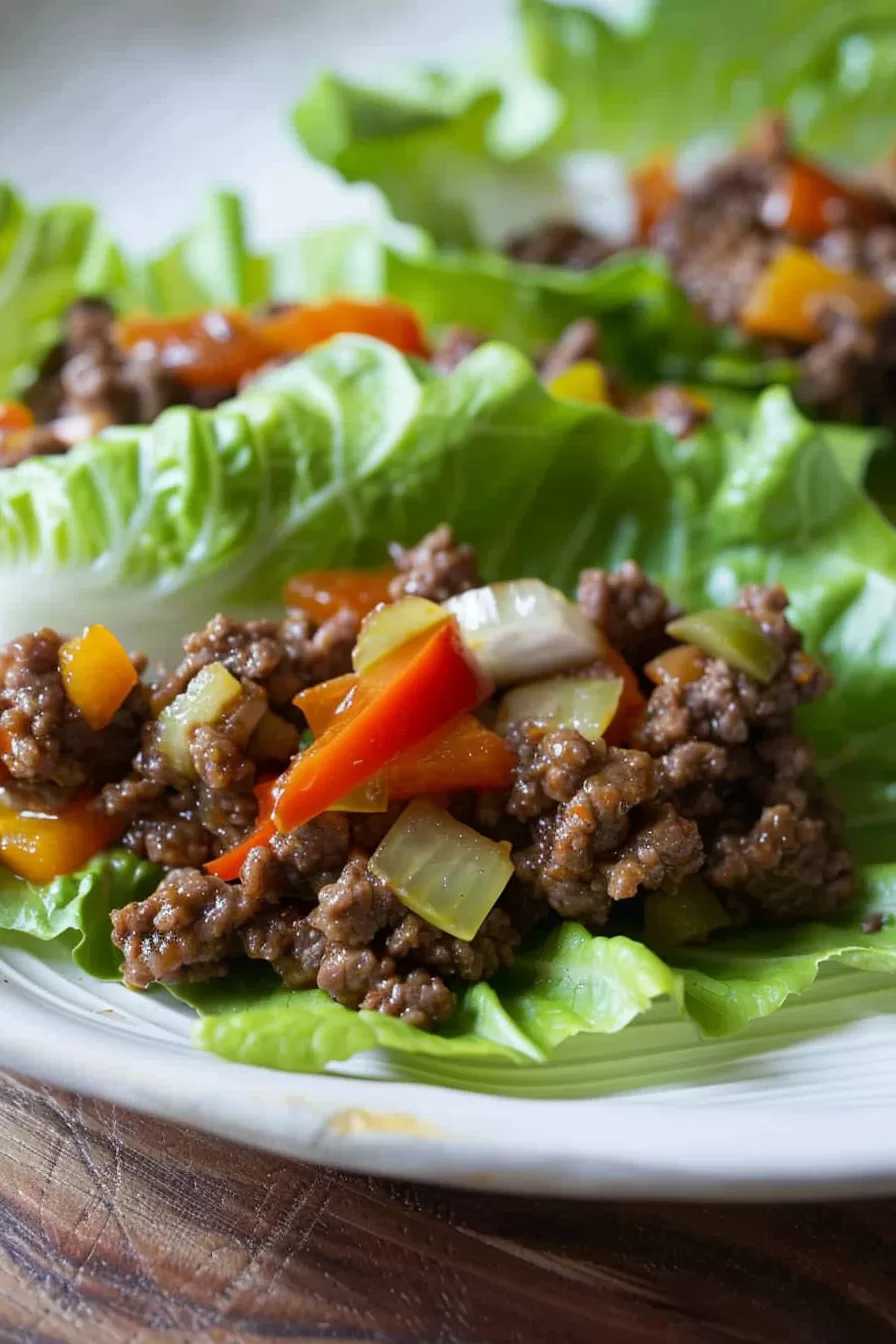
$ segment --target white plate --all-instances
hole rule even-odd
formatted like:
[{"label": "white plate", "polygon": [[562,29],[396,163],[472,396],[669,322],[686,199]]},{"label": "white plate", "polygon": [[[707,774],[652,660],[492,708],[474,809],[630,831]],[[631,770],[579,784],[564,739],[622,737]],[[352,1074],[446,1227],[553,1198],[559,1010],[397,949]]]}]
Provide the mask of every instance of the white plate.
[{"label": "white plate", "polygon": [[[853,974],[826,977],[810,996],[824,1013],[798,1002],[736,1041],[704,1044],[664,1006],[616,1037],[579,1039],[541,1069],[479,1066],[476,1093],[450,1090],[450,1065],[392,1063],[373,1055],[332,1076],[295,1076],[231,1065],[191,1049],[188,1015],[171,1001],[89,981],[56,955],[40,961],[16,947],[0,950],[0,1066],[292,1156],[392,1175],[527,1192],[628,1196],[778,1198],[896,1188],[896,988],[880,978]],[[283,126],[283,111],[316,65],[337,61],[359,72],[419,55],[446,58],[480,52],[507,30],[505,0],[457,0],[448,8],[423,0],[256,0],[248,6],[237,0],[73,0],[64,6],[5,0],[0,5],[0,124],[9,129],[0,152],[0,169],[39,201],[72,194],[100,202],[115,228],[134,246],[154,245],[191,217],[207,184],[228,184],[247,191],[264,238],[275,240],[303,226],[375,209],[364,189],[346,193],[319,167],[301,164]],[[648,1057],[656,1085],[626,1094],[628,1075]],[[562,1100],[537,1100],[548,1079]]]},{"label": "white plate", "polygon": [[[896,986],[886,977],[850,972],[825,976],[814,990],[744,1036],[722,1042],[703,1042],[663,1004],[615,1037],[581,1037],[544,1066],[480,1066],[475,1077],[480,1093],[453,1090],[449,1066],[369,1053],[324,1076],[296,1075],[235,1065],[194,1050],[189,1041],[190,1013],[162,995],[140,995],[90,979],[74,969],[60,950],[40,960],[20,947],[0,947],[0,1065],[285,1155],[379,1174],[526,1193],[629,1197],[776,1199],[896,1191]],[[647,1057],[657,1085],[625,1093],[627,1071],[642,1072]],[[538,1099],[547,1082],[563,1100]]]}]

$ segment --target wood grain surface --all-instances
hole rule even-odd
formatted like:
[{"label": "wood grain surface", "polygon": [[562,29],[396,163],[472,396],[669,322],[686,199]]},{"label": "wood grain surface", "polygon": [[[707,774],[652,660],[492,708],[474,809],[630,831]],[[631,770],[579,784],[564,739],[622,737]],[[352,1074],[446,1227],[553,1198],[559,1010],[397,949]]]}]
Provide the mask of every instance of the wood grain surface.
[{"label": "wood grain surface", "polygon": [[896,1204],[889,1202],[770,1208],[571,1203],[466,1194],[356,1177],[286,1161],[5,1075],[0,1075],[0,1336],[2,1344],[255,1344],[270,1340],[426,1344],[732,1344],[869,1344],[896,1339]]}]

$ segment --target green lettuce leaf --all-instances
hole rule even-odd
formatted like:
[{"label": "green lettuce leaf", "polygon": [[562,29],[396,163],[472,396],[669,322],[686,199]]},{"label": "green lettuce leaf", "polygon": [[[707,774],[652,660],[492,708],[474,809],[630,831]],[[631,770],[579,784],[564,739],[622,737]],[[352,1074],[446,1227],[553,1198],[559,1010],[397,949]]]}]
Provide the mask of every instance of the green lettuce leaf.
[{"label": "green lettuce leaf", "polygon": [[[556,929],[528,944],[511,973],[465,993],[461,1012],[445,1033],[422,1038],[404,1025],[349,1013],[318,995],[286,994],[268,974],[179,991],[203,1010],[198,1039],[226,1056],[283,1067],[316,1068],[377,1044],[445,1080],[473,1086],[452,1059],[538,1062],[574,1035],[615,1033],[660,999],[677,1006],[710,1035],[731,1030],[772,1011],[811,982],[826,959],[874,969],[893,970],[896,719],[896,533],[843,470],[824,432],[801,417],[783,388],[762,394],[747,424],[713,426],[681,444],[652,424],[628,421],[607,409],[552,400],[520,353],[496,342],[483,347],[446,379],[434,379],[390,349],[363,338],[342,338],[277,371],[269,381],[215,412],[172,411],[146,432],[110,436],[55,462],[37,463],[28,489],[0,495],[0,570],[5,610],[23,581],[20,547],[43,579],[34,589],[38,603],[57,589],[71,625],[119,614],[129,634],[190,629],[185,612],[204,619],[214,605],[239,600],[258,615],[292,567],[378,561],[387,539],[411,540],[446,516],[479,548],[483,570],[496,578],[532,573],[569,590],[580,567],[636,558],[688,606],[728,601],[742,582],[781,580],[790,590],[795,620],[836,677],[835,691],[801,716],[817,747],[821,769],[844,808],[851,850],[866,868],[864,898],[839,920],[786,932],[734,935],[666,961],[628,938],[593,938],[575,925]],[[40,892],[15,884],[16,896],[0,901],[8,926],[49,936],[75,926],[84,933],[82,954],[109,971],[106,911],[133,896],[82,884],[83,874]],[[26,628],[48,617],[45,607],[20,609]],[[869,912],[887,916],[879,934],[862,929]]]},{"label": "green lettuce leaf", "polygon": [[566,112],[553,148],[607,151],[635,162],[655,152],[709,136],[731,143],[764,111],[783,108],[790,115],[799,143],[815,153],[842,157],[846,162],[866,162],[893,147],[892,87],[896,69],[896,14],[889,0],[857,0],[847,5],[818,0],[763,0],[749,7],[736,0],[654,0],[643,24],[623,28],[583,5],[566,5],[547,0],[517,0],[523,37],[533,70],[561,95]]},{"label": "green lettuce leaf", "polygon": [[502,87],[496,79],[468,78],[442,73],[417,73],[404,87],[391,90],[368,88],[327,73],[320,76],[292,111],[293,126],[308,153],[350,182],[368,182],[380,189],[398,219],[421,226],[444,242],[463,245],[502,236],[509,221],[555,204],[561,182],[553,167],[539,157],[538,150],[549,137],[558,118],[558,102],[543,84],[518,76]]}]

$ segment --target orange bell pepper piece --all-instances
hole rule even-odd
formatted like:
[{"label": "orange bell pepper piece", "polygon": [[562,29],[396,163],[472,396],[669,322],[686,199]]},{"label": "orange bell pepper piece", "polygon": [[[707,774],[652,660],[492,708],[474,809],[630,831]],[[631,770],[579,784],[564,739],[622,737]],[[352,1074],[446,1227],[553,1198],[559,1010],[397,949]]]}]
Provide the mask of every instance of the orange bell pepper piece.
[{"label": "orange bell pepper piece", "polygon": [[95,625],[86,629],[82,635],[65,642],[59,652],[60,673],[67,696],[93,729],[100,730],[107,726],[140,678],[120,641],[103,625]]},{"label": "orange bell pepper piece", "polygon": [[635,200],[637,237],[639,241],[646,241],[658,220],[677,199],[680,193],[675,173],[674,157],[667,154],[660,154],[647,160],[630,174],[629,184]]},{"label": "orange bell pepper piece", "polygon": [[0,401],[0,432],[19,430],[30,428],[34,423],[34,418],[29,408],[23,404],[15,401]]},{"label": "orange bell pepper piece", "polygon": [[57,814],[20,813],[0,805],[0,861],[18,875],[34,883],[44,883],[78,870],[98,853],[107,848],[119,838],[125,825],[123,819],[107,817],[102,811],[92,809],[88,799],[75,804]]},{"label": "orange bell pepper piece", "polygon": [[384,770],[390,800],[403,800],[422,795],[442,795],[464,790],[502,790],[510,787],[515,757],[505,740],[487,728],[473,714],[463,713],[415,747],[401,753]]},{"label": "orange bell pepper piece", "polygon": [[315,738],[320,737],[330,726],[338,708],[352,691],[357,687],[359,680],[357,674],[349,673],[309,687],[294,697],[293,704],[301,710],[304,715],[309,728]]},{"label": "orange bell pepper piece", "polygon": [[790,156],[782,166],[762,206],[761,215],[767,227],[786,231],[798,238],[808,240],[819,238],[835,226],[852,223],[870,226],[885,219],[886,213],[880,202],[855,186],[839,181],[817,165],[796,156]]},{"label": "orange bell pepper piece", "polygon": [[389,585],[396,573],[393,567],[378,570],[322,570],[297,573],[287,580],[284,590],[283,600],[287,607],[301,609],[317,622],[323,622],[342,608],[348,607],[361,619],[379,604],[389,600]]},{"label": "orange bell pepper piece", "polygon": [[690,684],[699,679],[705,669],[707,661],[707,654],[695,644],[679,644],[667,650],[646,664],[644,668],[644,675],[656,685],[671,684],[678,686]]},{"label": "orange bell pepper piece", "polygon": [[778,253],[760,276],[739,316],[742,325],[751,335],[793,340],[802,343],[811,343],[824,335],[819,320],[820,308],[825,301],[842,307],[863,322],[875,321],[894,303],[893,297],[883,285],[870,277],[831,267],[809,251],[796,247],[785,247]]},{"label": "orange bell pepper piece", "polygon": [[262,338],[275,352],[283,354],[298,354],[339,334],[348,333],[364,334],[378,339],[409,355],[427,357],[429,353],[421,325],[415,313],[403,304],[391,301],[366,301],[338,298],[321,304],[292,307],[259,323],[258,330]]},{"label": "orange bell pepper piece", "polygon": [[619,746],[627,742],[646,710],[646,700],[641,691],[637,675],[620,653],[600,631],[598,658],[609,666],[615,675],[622,679],[623,687],[615,714],[604,735],[605,741],[610,745]]},{"label": "orange bell pepper piece", "polygon": [[145,346],[154,351],[161,363],[191,388],[224,389],[235,387],[243,376],[259,368],[277,353],[265,341],[258,328],[243,314],[237,311],[210,310],[180,318],[135,317],[121,321],[116,328],[118,342],[127,349]]}]

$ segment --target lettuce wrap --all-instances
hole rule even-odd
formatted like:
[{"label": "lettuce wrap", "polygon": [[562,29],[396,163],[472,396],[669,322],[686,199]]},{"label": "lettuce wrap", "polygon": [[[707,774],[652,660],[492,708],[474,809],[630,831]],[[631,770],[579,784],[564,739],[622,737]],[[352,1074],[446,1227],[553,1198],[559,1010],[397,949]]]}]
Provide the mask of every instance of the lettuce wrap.
[{"label": "lettuce wrap", "polygon": [[[431,1036],[380,1015],[351,1013],[316,991],[288,992],[256,967],[223,981],[175,991],[199,1010],[196,1042],[230,1059],[288,1069],[317,1069],[379,1044],[435,1080],[467,1087],[473,1065],[538,1063],[574,1034],[617,1032],[662,998],[708,1035],[722,1035],[769,1014],[813,981],[824,962],[884,971],[896,969],[893,764],[896,759],[896,534],[843,468],[823,432],[800,416],[783,388],[762,393],[746,422],[738,415],[680,443],[659,428],[600,407],[560,402],[546,394],[526,357],[500,342],[484,345],[444,379],[371,339],[342,337],[283,368],[243,395],[211,412],[172,410],[146,430],[110,433],[59,459],[36,460],[0,479],[0,579],[11,594],[30,580],[32,599],[15,612],[15,632],[50,618],[47,594],[64,595],[64,627],[104,619],[132,643],[171,653],[176,637],[218,608],[275,609],[285,575],[306,566],[378,562],[387,539],[411,540],[446,516],[479,550],[483,571],[492,578],[533,574],[567,590],[581,565],[612,565],[631,555],[689,607],[728,601],[743,582],[781,581],[791,594],[793,619],[836,678],[834,692],[802,715],[802,728],[815,740],[822,775],[845,809],[848,843],[861,868],[862,894],[844,916],[827,923],[731,935],[663,960],[634,938],[595,936],[572,924],[533,935],[512,970],[466,991],[448,1028]],[[38,888],[6,873],[0,894],[0,925],[37,940],[67,939],[79,964],[93,974],[116,975],[107,912],[151,890],[161,873],[127,853],[102,854],[83,872]]]}]

